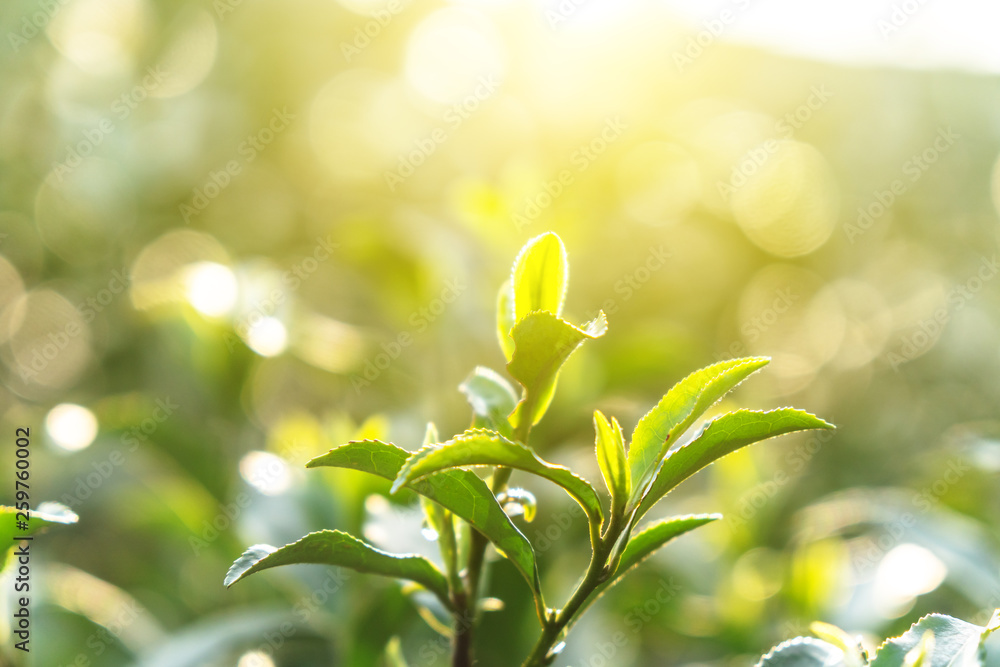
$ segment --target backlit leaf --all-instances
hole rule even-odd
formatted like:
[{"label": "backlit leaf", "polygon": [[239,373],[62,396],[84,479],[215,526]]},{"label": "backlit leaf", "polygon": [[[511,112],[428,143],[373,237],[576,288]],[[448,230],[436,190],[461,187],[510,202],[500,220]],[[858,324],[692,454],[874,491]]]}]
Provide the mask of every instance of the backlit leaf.
[{"label": "backlit leaf", "polygon": [[277,566],[297,564],[319,564],[346,567],[360,572],[387,576],[416,582],[434,593],[447,604],[449,599],[447,582],[444,576],[432,563],[422,556],[411,554],[401,555],[391,554],[375,548],[348,534],[340,531],[323,530],[311,533],[297,541],[277,549],[267,545],[252,546],[232,565],[225,578],[224,584],[228,587],[251,574]]},{"label": "backlit leaf", "polygon": [[547,312],[533,312],[519,321],[512,331],[515,349],[512,359],[508,364],[508,371],[524,388],[524,395],[511,417],[512,424],[517,428],[524,419],[536,424],[545,413],[552,399],[561,367],[573,352],[587,339],[596,339],[607,331],[607,323],[603,312],[581,329]]},{"label": "backlit leaf", "polygon": [[639,516],[645,514],[660,498],[694,473],[718,459],[744,446],[773,437],[792,432],[810,429],[833,429],[832,425],[809,413],[791,408],[782,408],[766,411],[740,410],[722,415],[706,424],[702,432],[689,443],[670,452],[664,460],[646,494],[641,500],[638,512]]}]

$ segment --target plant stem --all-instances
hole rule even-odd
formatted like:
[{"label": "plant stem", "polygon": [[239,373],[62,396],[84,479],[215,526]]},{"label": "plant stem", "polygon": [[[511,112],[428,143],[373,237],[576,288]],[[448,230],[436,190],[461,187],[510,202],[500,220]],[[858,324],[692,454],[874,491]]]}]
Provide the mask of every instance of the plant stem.
[{"label": "plant stem", "polygon": [[[474,664],[473,647],[473,637],[480,584],[485,563],[485,555],[488,544],[487,538],[470,526],[468,558],[465,577],[466,583],[464,596],[460,606],[456,599],[455,626],[455,634],[453,644],[452,667],[470,667]],[[490,491],[496,496],[505,490],[513,469],[505,467],[495,467]],[[526,445],[532,426],[530,418],[522,421],[515,434],[516,439]]]},{"label": "plant stem", "polygon": [[557,643],[563,631],[584,605],[590,596],[608,577],[606,568],[615,543],[622,530],[624,517],[616,512],[612,516],[606,534],[594,543],[594,550],[587,573],[566,604],[544,628],[534,647],[522,667],[543,667],[550,664],[554,658],[549,658],[550,651]]},{"label": "plant stem", "polygon": [[474,612],[469,611],[468,598],[465,592],[456,592],[454,596],[456,609],[455,613],[454,634],[452,652],[452,667],[472,667],[473,662],[472,645],[472,628],[474,621]]}]

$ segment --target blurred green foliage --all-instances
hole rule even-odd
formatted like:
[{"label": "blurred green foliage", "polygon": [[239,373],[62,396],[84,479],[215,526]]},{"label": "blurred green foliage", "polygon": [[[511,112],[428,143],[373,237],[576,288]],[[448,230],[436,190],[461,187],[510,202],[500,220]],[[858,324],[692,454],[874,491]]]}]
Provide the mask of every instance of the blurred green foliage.
[{"label": "blurred green foliage", "polygon": [[[388,484],[340,470],[304,475],[303,462],[353,437],[379,437],[415,450],[429,419],[449,434],[468,426],[467,405],[456,387],[476,364],[503,366],[492,324],[495,292],[523,240],[551,228],[566,241],[573,270],[566,317],[582,323],[604,308],[614,335],[588,345],[569,362],[537,441],[555,444],[543,456],[598,477],[589,418],[595,408],[617,416],[627,431],[676,379],[717,359],[760,353],[774,357],[770,372],[736,396],[743,405],[796,404],[839,424],[834,437],[797,436],[728,457],[669,497],[656,515],[717,510],[727,517],[665,551],[600,602],[566,647],[566,664],[744,664],[817,618],[872,638],[894,635],[931,610],[982,623],[1000,598],[1000,421],[996,158],[1000,149],[995,78],[952,71],[907,71],[826,65],[717,42],[680,72],[671,57],[691,35],[664,9],[625,10],[550,26],[538,6],[514,3],[170,2],[163,0],[7,1],[0,15],[0,410],[5,434],[33,426],[32,498],[69,504],[81,521],[37,539],[34,665],[161,665],[268,665],[248,652],[272,650],[276,665],[376,665],[394,632],[415,665],[444,665],[446,648],[395,584],[314,568],[289,568],[227,592],[221,578],[245,544],[290,542],[309,530],[336,527],[395,550],[433,551],[420,534],[402,531],[420,507],[387,499]],[[586,522],[567,512],[559,491],[515,475],[538,499],[538,517],[523,529],[538,549],[546,588],[564,592],[585,564]],[[489,585],[509,602],[484,621],[479,655],[525,654],[534,635],[530,601],[510,564],[498,564]],[[4,661],[12,656],[1,620]],[[90,411],[52,410],[67,402]]]}]

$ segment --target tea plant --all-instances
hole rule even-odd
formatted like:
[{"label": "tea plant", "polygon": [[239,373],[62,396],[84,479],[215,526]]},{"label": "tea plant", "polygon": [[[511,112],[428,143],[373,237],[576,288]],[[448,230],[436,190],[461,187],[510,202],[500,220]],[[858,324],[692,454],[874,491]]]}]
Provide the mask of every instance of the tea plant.
[{"label": "tea plant", "polygon": [[872,660],[859,640],[837,627],[824,623],[812,623],[811,630],[820,638],[798,637],[779,644],[761,659],[756,667],[982,667],[986,658],[986,640],[1000,625],[1000,610],[996,610],[987,626],[980,626],[939,614],[929,614],[915,623],[901,636],[888,639],[880,645]]},{"label": "tea plant", "polygon": [[[590,604],[640,562],[675,537],[721,518],[718,514],[676,516],[638,528],[639,522],[662,497],[687,478],[721,457],[752,443],[795,431],[834,428],[820,418],[790,407],[764,411],[742,409],[715,417],[682,444],[682,437],[717,401],[770,361],[766,358],[735,359],[716,363],[681,380],[638,422],[627,445],[619,421],[594,411],[595,453],[610,501],[574,471],[541,459],[530,445],[531,428],[543,418],[552,400],[562,365],[581,344],[603,336],[608,326],[603,313],[581,327],[560,318],[568,280],[567,258],[561,239],[549,232],[530,241],[515,259],[510,280],[500,289],[497,305],[498,334],[510,376],[521,386],[518,392],[500,373],[478,367],[460,387],[473,409],[471,428],[443,442],[430,424],[422,447],[414,452],[377,440],[352,441],[306,463],[309,468],[325,466],[360,470],[392,481],[392,493],[409,488],[421,496],[426,519],[438,536],[443,568],[418,555],[389,554],[339,530],[317,531],[281,548],[259,545],[251,547],[233,564],[225,579],[227,587],[253,573],[276,566],[301,563],[334,565],[405,580],[434,594],[452,616],[452,666],[473,665],[472,637],[478,615],[487,548],[490,543],[519,570],[532,593],[540,634],[523,666],[536,667],[552,664],[564,646],[563,639]],[[534,474],[562,487],[582,508],[588,521],[592,553],[590,563],[567,602],[552,608],[543,596],[535,550],[508,515],[522,514],[530,521],[536,502],[526,490],[507,487],[514,469]],[[488,484],[469,468],[479,466],[491,468]],[[392,653],[393,664],[404,664],[396,646]]]}]

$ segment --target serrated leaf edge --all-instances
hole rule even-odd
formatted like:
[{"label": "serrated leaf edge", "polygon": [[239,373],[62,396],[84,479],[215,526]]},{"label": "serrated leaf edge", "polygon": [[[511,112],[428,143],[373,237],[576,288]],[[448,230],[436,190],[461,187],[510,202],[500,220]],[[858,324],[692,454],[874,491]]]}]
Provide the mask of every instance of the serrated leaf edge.
[{"label": "serrated leaf edge", "polygon": [[887,638],[877,647],[870,662],[874,663],[882,649],[888,644],[901,638],[912,630],[923,621],[932,618],[939,618],[947,620],[958,620],[981,629],[980,641],[985,638],[983,632],[987,635],[992,632],[988,626],[978,626],[963,620],[942,613],[932,612],[921,617],[914,621],[908,629],[899,635]]},{"label": "serrated leaf edge", "polygon": [[[705,382],[695,398],[695,404],[710,386],[722,376],[741,368],[757,363],[764,362],[761,366],[735,384],[726,393],[730,393],[751,377],[755,373],[770,363],[771,358],[766,356],[748,357],[740,359],[738,363],[724,368],[713,375]],[[641,417],[633,430],[633,436],[629,443],[630,447],[639,427],[653,412],[657,410],[669,394],[674,388],[683,384],[706,368],[702,368],[694,371],[675,383],[661,398],[654,406]],[[667,442],[670,434],[662,435],[663,445],[669,447],[672,443]],[[706,412],[723,399],[724,395],[705,408]],[[656,434],[659,438],[661,435],[657,430]],[[661,448],[661,457],[664,452]]]},{"label": "serrated leaf edge", "polygon": [[[792,410],[809,416],[821,422],[821,426],[808,427],[764,438],[750,444],[754,444],[793,433],[821,428],[826,429],[835,429],[836,426],[813,414],[801,409],[788,406],[783,406],[764,410],[759,410],[743,408],[718,415],[706,421],[700,430],[690,441],[675,449],[669,450],[657,466],[648,485],[636,504],[635,508],[641,508],[653,486],[662,466],[666,464],[670,457],[696,443],[701,435],[717,420],[737,413],[765,415],[782,410]],[[713,463],[735,453],[735,451],[716,458]]]}]

